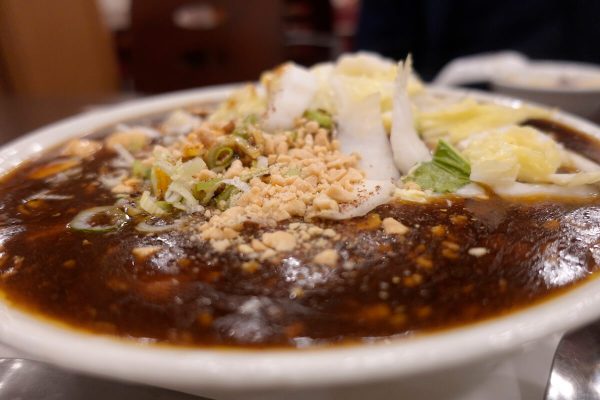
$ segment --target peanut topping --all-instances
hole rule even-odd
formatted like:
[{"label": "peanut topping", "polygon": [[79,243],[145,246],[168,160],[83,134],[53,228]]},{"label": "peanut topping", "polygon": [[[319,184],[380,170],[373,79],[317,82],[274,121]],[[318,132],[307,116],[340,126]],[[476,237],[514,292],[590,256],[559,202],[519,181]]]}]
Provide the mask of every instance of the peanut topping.
[{"label": "peanut topping", "polygon": [[82,139],[72,139],[67,143],[62,152],[63,155],[69,156],[80,157],[84,158],[92,155],[102,148],[102,143],[94,140]]},{"label": "peanut topping", "polygon": [[388,217],[388,218],[383,219],[382,224],[385,233],[392,235],[403,235],[407,233],[409,229],[408,227],[393,218]]},{"label": "peanut topping", "polygon": [[[355,186],[364,180],[363,173],[357,169],[358,155],[345,155],[339,152],[339,142],[329,140],[327,130],[315,126],[314,121],[306,122],[302,125],[298,125],[291,136],[287,133],[273,134],[266,134],[255,128],[251,129],[254,141],[266,158],[267,164],[266,173],[257,176],[251,167],[245,166],[239,159],[234,161],[222,175],[227,179],[238,179],[245,176],[251,176],[247,183],[248,189],[238,194],[233,204],[223,212],[204,213],[209,219],[197,227],[200,233],[199,238],[214,243],[225,239],[234,240],[239,252],[254,256],[246,247],[237,246],[243,243],[248,245],[255,253],[261,253],[260,257],[265,257],[264,252],[269,248],[276,252],[293,250],[299,242],[304,240],[305,231],[283,231],[267,234],[260,240],[244,239],[242,233],[245,222],[251,222],[268,227],[275,227],[281,222],[294,218],[301,218],[308,222],[311,218],[318,217],[323,213],[340,211],[340,205],[356,202],[358,195]],[[330,230],[324,237],[331,239],[336,233]],[[214,171],[211,176],[203,172],[203,177],[214,180]],[[224,244],[217,242],[220,249],[224,249]]]},{"label": "peanut topping", "polygon": [[136,259],[141,260],[143,260],[154,254],[162,249],[160,246],[147,246],[145,247],[137,247],[132,250],[132,254],[134,255]]},{"label": "peanut topping", "polygon": [[468,250],[468,254],[475,257],[480,257],[485,255],[489,253],[489,249],[482,247],[473,247]]},{"label": "peanut topping", "polygon": [[[358,166],[360,155],[341,153],[339,141],[332,139],[331,127],[323,128],[318,122],[300,117],[288,131],[265,131],[263,125],[252,120],[251,115],[237,115],[221,110],[226,114],[216,114],[204,120],[180,111],[173,113],[158,131],[123,126],[106,138],[103,145],[120,154],[120,167],[132,170],[115,177],[108,176],[106,181],[114,194],[126,199],[145,193],[143,211],[160,217],[181,211],[203,217],[186,226],[197,240],[210,243],[217,253],[232,249],[251,259],[267,259],[300,246],[313,254],[330,247],[339,235],[331,229],[321,231],[316,235],[307,232],[312,219],[341,214],[365,201],[369,194],[362,185],[366,177]],[[255,238],[245,232],[245,228],[252,225],[280,230]],[[290,219],[296,219],[306,224],[300,229],[283,228]],[[148,149],[153,139],[153,134],[167,134],[169,140],[164,140]],[[85,147],[83,142],[72,143],[69,150],[74,153]],[[322,263],[327,265],[333,262],[333,253],[329,251],[329,257]]]},{"label": "peanut topping", "polygon": [[270,233],[264,233],[262,236],[262,242],[266,245],[278,251],[289,251],[293,250],[296,246],[296,241],[295,237],[291,234],[287,232],[283,231],[278,231]]},{"label": "peanut topping", "polygon": [[312,260],[316,263],[326,265],[330,267],[336,266],[339,256],[338,252],[333,249],[329,249],[319,252]]}]

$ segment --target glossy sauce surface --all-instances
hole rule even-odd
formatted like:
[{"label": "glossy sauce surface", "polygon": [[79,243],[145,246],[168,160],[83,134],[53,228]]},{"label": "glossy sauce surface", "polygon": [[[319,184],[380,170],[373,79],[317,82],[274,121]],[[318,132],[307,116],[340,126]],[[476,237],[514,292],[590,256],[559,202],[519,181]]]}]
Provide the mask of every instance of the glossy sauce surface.
[{"label": "glossy sauce surface", "polygon": [[564,145],[566,148],[578,153],[598,163],[600,162],[600,142],[596,140],[590,140],[590,137],[581,132],[576,131],[561,123],[555,121],[543,119],[531,119],[524,122],[525,125],[531,126],[549,134],[556,140]]},{"label": "glossy sauce surface", "polygon": [[[365,217],[341,222],[321,221],[317,225],[335,230],[340,236],[335,246],[340,257],[335,268],[315,264],[310,256],[297,250],[251,269],[244,267],[248,259],[238,252],[219,253],[190,233],[189,229],[156,234],[140,233],[127,224],[120,232],[100,233],[74,232],[66,226],[80,210],[115,203],[114,195],[97,183],[97,175],[115,155],[103,149],[69,176],[46,181],[32,178],[32,172],[55,156],[50,154],[15,171],[0,183],[0,286],[10,302],[33,312],[91,331],[178,345],[266,347],[277,346],[305,347],[310,345],[375,340],[452,327],[500,315],[536,303],[590,277],[600,263],[600,201],[545,201],[538,199],[511,202],[492,196],[487,200],[448,198],[429,204],[401,202],[381,206]],[[379,227],[385,217],[393,217],[411,228],[405,236],[386,235]],[[132,253],[134,247],[157,246],[161,249],[141,260]],[[27,201],[32,195],[44,190],[67,198]],[[248,223],[243,234],[258,238],[265,229]]]}]

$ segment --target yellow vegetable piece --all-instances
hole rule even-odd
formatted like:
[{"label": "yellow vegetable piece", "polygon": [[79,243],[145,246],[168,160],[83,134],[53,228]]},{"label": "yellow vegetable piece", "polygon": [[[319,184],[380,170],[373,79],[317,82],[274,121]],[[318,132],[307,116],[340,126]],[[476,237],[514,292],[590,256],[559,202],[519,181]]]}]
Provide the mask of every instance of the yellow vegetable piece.
[{"label": "yellow vegetable piece", "polygon": [[[398,68],[397,63],[385,58],[381,58],[373,54],[367,53],[359,53],[355,55],[348,55],[341,58],[338,62],[336,68],[336,73],[347,77],[360,78],[364,79],[364,87],[375,86],[387,83],[393,84],[396,78]],[[409,80],[407,89],[410,96],[419,93],[423,88],[423,84],[417,76],[412,75]],[[364,95],[370,95],[374,92],[369,92]]]},{"label": "yellow vegetable piece", "polygon": [[471,165],[471,179],[474,181],[493,184],[498,183],[508,183],[516,179],[523,182],[549,182],[551,174],[555,173],[561,164],[561,151],[557,143],[546,135],[531,127],[514,126],[509,128],[479,134],[470,138],[463,152],[464,156],[468,159]]},{"label": "yellow vegetable piece", "polygon": [[151,180],[154,193],[157,198],[162,198],[166,192],[171,182],[171,179],[168,174],[164,172],[161,168],[153,167],[151,171]]},{"label": "yellow vegetable piece", "polygon": [[80,160],[76,158],[68,158],[70,159],[57,160],[41,166],[34,169],[29,173],[28,178],[37,180],[44,179],[77,166],[80,164]]},{"label": "yellow vegetable piece", "polygon": [[[313,108],[323,109],[334,115],[337,114],[340,101],[358,102],[374,94],[379,94],[381,110],[386,130],[390,130],[391,120],[392,98],[394,90],[394,85],[398,68],[396,62],[368,53],[357,53],[359,54],[342,56],[337,63],[323,63],[311,68],[311,72],[317,81],[318,89],[313,101]],[[417,76],[411,74],[407,89],[410,96],[416,95],[423,90],[424,86]]]},{"label": "yellow vegetable piece", "polygon": [[443,137],[453,145],[473,134],[487,131],[509,125],[515,124],[530,118],[548,116],[548,112],[541,109],[526,106],[514,108],[488,103],[479,103],[470,97],[460,102],[438,110],[427,112],[418,113],[416,117],[417,128],[425,139],[433,139]]}]

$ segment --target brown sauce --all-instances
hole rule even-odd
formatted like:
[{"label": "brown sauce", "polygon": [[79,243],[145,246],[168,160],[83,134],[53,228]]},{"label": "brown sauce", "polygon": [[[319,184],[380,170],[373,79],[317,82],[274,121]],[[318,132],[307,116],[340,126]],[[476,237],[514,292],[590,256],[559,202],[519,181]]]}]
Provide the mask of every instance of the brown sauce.
[{"label": "brown sauce", "polygon": [[582,133],[556,121],[543,119],[531,119],[524,122],[524,125],[531,126],[549,134],[554,137],[554,139],[563,144],[566,148],[578,153],[600,164],[600,143],[596,140],[591,140],[589,136]]},{"label": "brown sauce", "polygon": [[[85,330],[178,345],[266,347],[338,343],[375,340],[459,326],[503,314],[539,302],[590,277],[597,270],[600,257],[600,201],[525,201],[444,199],[430,204],[400,203],[381,206],[366,217],[344,222],[320,222],[321,227],[332,227],[342,236],[335,245],[340,257],[335,267],[316,266],[307,255],[297,250],[274,262],[266,262],[252,270],[242,267],[247,260],[240,252],[219,253],[184,232],[143,234],[128,226],[113,233],[87,233],[70,231],[66,226],[81,209],[115,203],[113,194],[96,183],[98,173],[114,155],[104,150],[82,165],[81,170],[67,179],[51,181],[52,192],[73,198],[26,202],[32,195],[50,187],[44,181],[27,178],[35,168],[53,158],[53,154],[17,169],[0,183],[0,287],[10,302],[27,310]],[[377,225],[384,217],[393,217],[411,228],[405,236],[386,235]],[[161,250],[141,261],[131,251],[141,246],[160,246]],[[248,224],[244,234],[259,236],[263,228]]]}]

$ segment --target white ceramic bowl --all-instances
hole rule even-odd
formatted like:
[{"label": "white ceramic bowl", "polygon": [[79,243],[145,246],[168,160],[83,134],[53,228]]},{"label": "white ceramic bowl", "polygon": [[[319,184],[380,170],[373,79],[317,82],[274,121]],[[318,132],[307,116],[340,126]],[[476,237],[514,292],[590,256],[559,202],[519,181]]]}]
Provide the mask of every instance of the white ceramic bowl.
[{"label": "white ceramic bowl", "polygon": [[[36,358],[70,369],[91,374],[166,387],[217,398],[265,398],[272,395],[277,397],[285,389],[287,398],[307,396],[317,398],[315,390],[327,390],[335,398],[375,398],[380,388],[394,384],[393,395],[407,394],[413,397],[427,393],[427,399],[437,395],[450,399],[481,376],[499,357],[519,351],[524,346],[594,320],[600,316],[600,280],[593,280],[561,296],[506,316],[463,327],[403,340],[392,340],[386,343],[306,350],[237,350],[179,349],[133,343],[109,337],[82,333],[19,311],[0,301],[0,340]],[[126,120],[191,104],[223,99],[232,87],[218,87],[183,92],[133,101],[111,108],[74,117],[38,130],[0,149],[0,175],[36,154],[65,140]],[[559,113],[556,118],[600,139],[600,128],[578,118]],[[515,106],[519,101],[473,93],[477,97]],[[448,95],[457,91],[439,91]]]},{"label": "white ceramic bowl", "polygon": [[530,62],[519,68],[510,69],[495,75],[492,79],[492,89],[501,94],[536,102],[559,108],[587,118],[600,119],[600,67],[598,66],[581,63],[549,61],[542,61],[538,62]]}]

